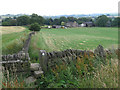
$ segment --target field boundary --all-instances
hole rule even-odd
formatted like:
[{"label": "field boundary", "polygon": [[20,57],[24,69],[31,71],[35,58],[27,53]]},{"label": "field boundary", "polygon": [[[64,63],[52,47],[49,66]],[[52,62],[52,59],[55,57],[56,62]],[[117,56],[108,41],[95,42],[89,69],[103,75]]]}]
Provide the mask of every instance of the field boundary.
[{"label": "field boundary", "polygon": [[16,68],[18,72],[24,72],[28,70],[30,66],[30,62],[29,64],[30,59],[28,51],[29,49],[31,38],[33,34],[34,36],[35,32],[31,32],[28,36],[27,40],[26,40],[22,49],[22,50],[17,53],[5,55],[0,56],[2,57],[2,63],[1,61],[0,64],[1,62],[3,67],[4,65],[4,68],[8,69],[11,70],[9,69],[13,70],[13,68]]},{"label": "field boundary", "polygon": [[66,58],[73,57],[71,58],[75,57],[73,58],[81,57],[79,58],[84,57],[86,56],[90,58],[91,57],[96,57],[101,59],[101,61],[102,59],[104,64],[107,55],[110,55],[114,53],[118,54],[120,50],[120,49],[114,49],[112,50],[104,49],[103,46],[99,45],[94,51],[88,50],[90,51],[83,50],[85,51],[81,50],[67,49],[68,50],[60,51],[47,52],[44,50],[40,50],[39,54],[39,58],[40,64],[42,68],[42,69],[45,73],[47,71],[49,62],[51,63],[54,62],[52,61],[56,59],[60,59],[63,60],[61,59]]}]

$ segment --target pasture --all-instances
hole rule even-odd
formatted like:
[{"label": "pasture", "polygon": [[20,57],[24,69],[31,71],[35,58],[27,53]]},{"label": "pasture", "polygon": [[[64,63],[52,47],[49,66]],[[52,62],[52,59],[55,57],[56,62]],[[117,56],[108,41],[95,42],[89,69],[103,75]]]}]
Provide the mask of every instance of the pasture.
[{"label": "pasture", "polygon": [[90,28],[82,27],[84,28],[80,27],[82,28],[76,28],[60,29],[41,29],[41,31],[36,33],[36,34],[32,39],[30,47],[30,56],[33,57],[38,57],[38,54],[39,50],[46,50],[47,52],[56,51],[60,51],[66,49],[73,49],[90,50],[94,50],[99,44],[103,46],[105,47],[103,48],[116,48],[118,45],[118,29],[116,28],[100,27],[88,27]]},{"label": "pasture", "polygon": [[0,49],[2,48],[2,54],[10,54],[18,52],[22,47],[28,33],[29,33],[29,29],[28,31],[25,27],[15,26],[9,26],[5,27],[6,26],[2,27],[1,26],[2,38],[2,47]]},{"label": "pasture", "polygon": [[17,32],[21,32],[25,30],[25,28],[20,26],[5,26],[7,27],[3,26],[5,27],[1,27],[2,30],[2,34],[9,34]]},{"label": "pasture", "polygon": [[[75,59],[73,60],[69,57],[70,62],[68,64],[67,59],[68,58],[63,58],[64,63],[59,61],[62,61],[62,58],[61,58],[57,60],[57,64],[53,68],[49,68],[49,71],[44,74],[41,75],[41,78],[37,78],[36,85],[32,84],[31,85],[24,83],[28,75],[19,77],[15,74],[11,74],[15,76],[12,77],[8,77],[11,79],[8,81],[4,79],[6,78],[3,78],[3,82],[13,83],[17,83],[14,81],[18,80],[17,84],[12,84],[11,88],[12,87],[26,87],[31,88],[29,87],[52,88],[76,88],[74,87],[81,88],[114,88],[118,87],[118,62],[117,55],[114,55],[114,54],[106,58],[106,64],[105,64],[98,58],[93,57],[93,58],[84,57]],[[108,49],[114,47],[115,49],[118,45],[118,30],[117,28],[97,27],[91,27],[87,28],[83,27],[85,28],[78,28],[58,29],[41,29],[41,31],[32,36],[32,39],[30,45],[29,53],[31,58],[31,62],[38,62],[34,59],[38,58],[39,50],[46,50],[47,52],[56,51],[60,51],[66,49],[75,49],[88,50],[92,50],[96,48],[99,44],[103,46]],[[5,54],[11,54],[20,51],[27,37],[30,32],[27,28],[23,27],[3,27],[2,32],[5,32],[3,33],[2,34],[2,53]],[[16,75],[18,79],[13,79]],[[15,86],[18,84],[20,86]],[[3,87],[9,87],[7,86],[3,85],[5,86]],[[75,61],[76,60],[76,62],[72,62]]]},{"label": "pasture", "polygon": [[[118,30],[117,28],[99,27],[87,27],[89,28],[83,27],[79,27],[81,28],[77,28],[59,29],[41,29],[41,31],[36,33],[32,38],[29,51],[30,55],[30,57],[34,59],[34,57],[38,58],[39,49],[40,50],[46,50],[47,52],[56,51],[61,51],[67,49],[74,49],[89,50],[93,50],[100,44],[106,48],[116,48],[118,45]],[[18,52],[22,47],[25,40],[29,32],[28,28],[17,26],[8,26],[6,27],[2,27],[1,32],[2,30],[2,53],[5,54],[10,54]]]}]

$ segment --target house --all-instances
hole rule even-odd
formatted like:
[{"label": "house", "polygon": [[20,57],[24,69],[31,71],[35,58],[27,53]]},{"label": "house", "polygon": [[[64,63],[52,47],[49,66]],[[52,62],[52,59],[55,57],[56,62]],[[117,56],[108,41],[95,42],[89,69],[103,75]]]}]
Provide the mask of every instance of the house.
[{"label": "house", "polygon": [[63,26],[57,25],[53,25],[52,28],[61,28]]},{"label": "house", "polygon": [[62,28],[62,26],[60,25],[53,25],[52,28]]},{"label": "house", "polygon": [[51,26],[48,26],[48,29],[51,29]]},{"label": "house", "polygon": [[93,22],[85,22],[81,24],[81,27],[90,27],[94,26]]},{"label": "house", "polygon": [[67,27],[78,27],[79,26],[77,22],[69,22],[64,25]]},{"label": "house", "polygon": [[81,27],[85,27],[87,25],[83,23],[79,26]]},{"label": "house", "polygon": [[62,26],[57,25],[56,28],[62,28]]}]

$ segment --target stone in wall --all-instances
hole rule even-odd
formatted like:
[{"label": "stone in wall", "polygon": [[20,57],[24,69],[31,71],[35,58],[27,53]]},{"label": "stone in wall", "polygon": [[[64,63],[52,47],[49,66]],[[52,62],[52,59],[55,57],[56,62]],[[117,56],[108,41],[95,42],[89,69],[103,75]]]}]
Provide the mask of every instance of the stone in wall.
[{"label": "stone in wall", "polygon": [[35,71],[39,70],[40,65],[38,64],[40,63],[31,63],[30,68],[31,71]]}]

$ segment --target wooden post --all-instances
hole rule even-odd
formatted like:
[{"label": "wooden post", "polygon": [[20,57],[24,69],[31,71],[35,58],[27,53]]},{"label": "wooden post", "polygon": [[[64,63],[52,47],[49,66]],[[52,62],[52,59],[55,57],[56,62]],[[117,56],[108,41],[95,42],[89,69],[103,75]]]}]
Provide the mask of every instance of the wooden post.
[{"label": "wooden post", "polygon": [[43,71],[47,71],[47,67],[48,61],[47,52],[44,50],[40,50],[39,54],[40,66],[42,67]]}]

